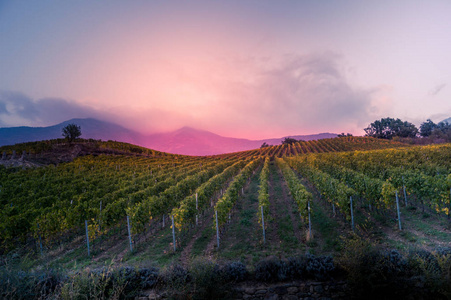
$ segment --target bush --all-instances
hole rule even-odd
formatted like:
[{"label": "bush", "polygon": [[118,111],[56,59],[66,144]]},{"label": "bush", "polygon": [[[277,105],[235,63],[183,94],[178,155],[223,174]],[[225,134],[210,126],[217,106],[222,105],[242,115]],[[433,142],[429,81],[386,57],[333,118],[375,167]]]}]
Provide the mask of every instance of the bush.
[{"label": "bush", "polygon": [[308,255],[302,256],[292,257],[288,258],[288,266],[287,279],[306,279],[323,280],[327,280],[331,279],[334,274],[335,270],[335,266],[332,257],[328,256],[317,256],[310,254],[306,254]]},{"label": "bush", "polygon": [[407,260],[396,250],[390,250],[374,255],[378,257],[375,262],[375,266],[374,266],[377,270],[379,274],[386,278],[399,278],[400,276],[404,276],[408,275],[408,267]]},{"label": "bush", "polygon": [[239,262],[232,262],[227,264],[222,267],[221,272],[223,277],[226,282],[239,282],[245,280],[248,275],[248,272],[245,265],[243,263]]},{"label": "bush", "polygon": [[162,280],[166,286],[168,290],[176,292],[183,295],[187,293],[187,284],[191,279],[189,274],[187,270],[180,265],[175,263],[170,264],[164,271],[162,276]]},{"label": "bush", "polygon": [[299,256],[297,257],[292,257],[288,258],[288,270],[287,274],[290,279],[302,279],[305,275],[307,262],[307,258],[304,256]]},{"label": "bush", "polygon": [[158,269],[150,268],[136,270],[130,267],[125,267],[115,270],[108,268],[103,268],[95,270],[77,273],[63,284],[60,291],[62,299],[84,299],[88,298],[97,299],[117,299],[134,298],[139,295],[142,290],[153,287],[157,284],[159,277]]},{"label": "bush", "polygon": [[410,267],[416,275],[424,280],[425,286],[438,295],[451,299],[451,248],[439,248],[431,253],[423,250],[415,251],[410,253],[409,258]]},{"label": "bush", "polygon": [[305,272],[308,278],[311,278],[317,280],[327,280],[332,278],[333,273],[335,269],[335,265],[331,256],[323,256],[317,257],[308,253],[306,256],[306,263]]},{"label": "bush", "polygon": [[191,265],[190,270],[191,281],[192,285],[192,299],[220,299],[224,298],[227,293],[227,286],[225,285],[225,281],[220,270],[219,266],[215,263],[209,260],[198,259],[194,261]]},{"label": "bush", "polygon": [[139,270],[138,273],[139,278],[141,287],[143,289],[148,289],[152,288],[156,286],[159,280],[159,270],[156,268],[151,267],[149,268],[144,268]]},{"label": "bush", "polygon": [[125,297],[125,287],[127,283],[110,269],[106,268],[91,271],[90,270],[79,272],[70,277],[61,287],[60,292],[60,298],[73,300],[82,299],[120,299]]},{"label": "bush", "polygon": [[282,281],[286,279],[287,275],[288,267],[286,262],[273,257],[260,261],[257,265],[255,271],[255,278],[259,281],[267,282]]},{"label": "bush", "polygon": [[14,269],[13,270],[7,269],[2,269],[0,272],[0,299],[35,299],[46,298],[53,294],[57,288],[63,281],[66,277],[61,273],[52,269],[35,272],[32,273]]}]

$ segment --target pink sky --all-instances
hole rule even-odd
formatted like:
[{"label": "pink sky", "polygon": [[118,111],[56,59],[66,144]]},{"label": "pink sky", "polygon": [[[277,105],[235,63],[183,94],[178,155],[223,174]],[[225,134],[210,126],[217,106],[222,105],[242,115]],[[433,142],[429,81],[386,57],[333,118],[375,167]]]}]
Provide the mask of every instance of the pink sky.
[{"label": "pink sky", "polygon": [[451,4],[445,1],[400,1],[395,4],[385,1],[364,5],[357,1],[346,1],[331,4],[302,1],[218,1],[132,2],[112,1],[107,4],[78,1],[74,4],[51,1],[27,3],[13,1],[0,4],[0,39],[5,42],[0,47],[0,126],[50,125],[75,117],[97,117],[146,133],[172,130],[186,126],[212,131],[221,135],[256,139],[278,136],[324,132],[349,132],[360,135],[369,123],[381,117],[397,117],[418,124],[430,118],[437,122],[451,116],[451,90],[449,86],[451,65],[451,22],[447,12],[451,11]]}]

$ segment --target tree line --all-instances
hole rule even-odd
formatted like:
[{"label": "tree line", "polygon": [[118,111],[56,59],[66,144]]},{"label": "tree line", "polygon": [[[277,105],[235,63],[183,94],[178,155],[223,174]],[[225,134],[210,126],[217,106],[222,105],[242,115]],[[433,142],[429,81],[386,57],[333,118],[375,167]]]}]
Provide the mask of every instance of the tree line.
[{"label": "tree line", "polygon": [[366,128],[364,130],[367,136],[384,139],[393,139],[394,137],[405,138],[415,138],[419,137],[435,139],[440,139],[448,142],[451,141],[451,125],[447,122],[440,122],[437,124],[429,119],[421,124],[419,129],[413,124],[409,122],[387,117],[373,122]]}]

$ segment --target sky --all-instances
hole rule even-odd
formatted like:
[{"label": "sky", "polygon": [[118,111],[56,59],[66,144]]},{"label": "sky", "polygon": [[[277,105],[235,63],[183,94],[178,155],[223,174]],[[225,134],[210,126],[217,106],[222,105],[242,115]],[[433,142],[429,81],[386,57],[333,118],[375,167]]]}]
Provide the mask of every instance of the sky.
[{"label": "sky", "polygon": [[398,118],[419,125],[428,119],[438,122],[451,116],[451,0],[347,1],[279,0],[175,1],[151,0],[143,1],[49,1],[0,1],[0,127],[53,125],[69,119],[91,117],[116,123],[143,133],[170,131],[185,126],[211,131],[226,136],[255,139],[324,132],[364,134],[363,129],[375,120],[386,117]]}]

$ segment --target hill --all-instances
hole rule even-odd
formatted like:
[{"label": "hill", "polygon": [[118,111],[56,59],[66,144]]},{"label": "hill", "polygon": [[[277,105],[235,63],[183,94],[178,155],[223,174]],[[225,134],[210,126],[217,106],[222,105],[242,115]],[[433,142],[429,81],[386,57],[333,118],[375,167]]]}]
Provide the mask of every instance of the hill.
[{"label": "hill", "polygon": [[[265,142],[270,145],[278,145],[286,137],[257,140],[253,140],[225,137],[207,131],[186,127],[170,132],[145,135],[123,127],[116,124],[93,119],[72,119],[56,125],[47,127],[20,127],[0,128],[0,146],[34,141],[55,139],[61,137],[61,129],[69,123],[74,123],[80,126],[82,130],[82,138],[87,139],[93,139],[112,140],[130,143],[164,152],[186,155],[211,155],[242,151],[258,148]],[[323,134],[289,136],[293,138],[305,140],[305,141],[336,137],[336,134],[322,133]]]},{"label": "hill", "polygon": [[0,128],[0,146],[29,142],[61,138],[62,128],[73,122],[82,128],[82,138],[89,139],[116,140],[128,143],[139,144],[142,142],[142,136],[135,132],[115,124],[90,118],[85,119],[72,119],[53,126],[43,127],[28,127],[24,126],[20,127],[16,127]]},{"label": "hill", "polygon": [[[360,137],[345,137],[315,141],[301,142],[215,156],[176,156],[124,143],[81,140],[71,146],[55,141],[28,144],[36,158],[60,150],[68,153],[82,151],[67,162],[30,169],[0,167],[0,280],[0,292],[4,295],[18,291],[22,283],[38,287],[41,281],[31,284],[33,277],[48,278],[67,289],[79,287],[81,275],[94,281],[106,271],[113,276],[123,276],[127,283],[141,282],[137,289],[143,293],[141,283],[149,276],[166,284],[170,293],[180,292],[188,298],[194,290],[174,286],[169,276],[191,276],[187,286],[193,283],[195,292],[205,278],[218,279],[207,270],[229,270],[233,287],[237,280],[254,280],[247,284],[256,285],[276,281],[306,279],[315,280],[314,290],[323,280],[346,280],[351,288],[340,292],[343,299],[350,293],[380,295],[401,287],[403,293],[425,293],[434,299],[447,292],[446,267],[451,254],[451,227],[447,216],[449,184],[451,145],[405,147],[401,143]],[[67,270],[69,275],[58,277],[33,272],[52,269]],[[417,289],[418,278],[426,278],[431,267],[437,276],[431,281],[419,281],[426,289]],[[18,261],[34,271],[27,273],[10,268]],[[11,161],[12,147],[3,148],[7,155],[3,161]],[[219,286],[209,281],[206,285],[220,292]],[[148,265],[134,277],[134,268]],[[221,269],[215,265],[216,261],[226,263]],[[47,288],[44,293],[60,290]],[[156,286],[147,282],[147,288]],[[329,287],[331,283],[320,284]]]}]

